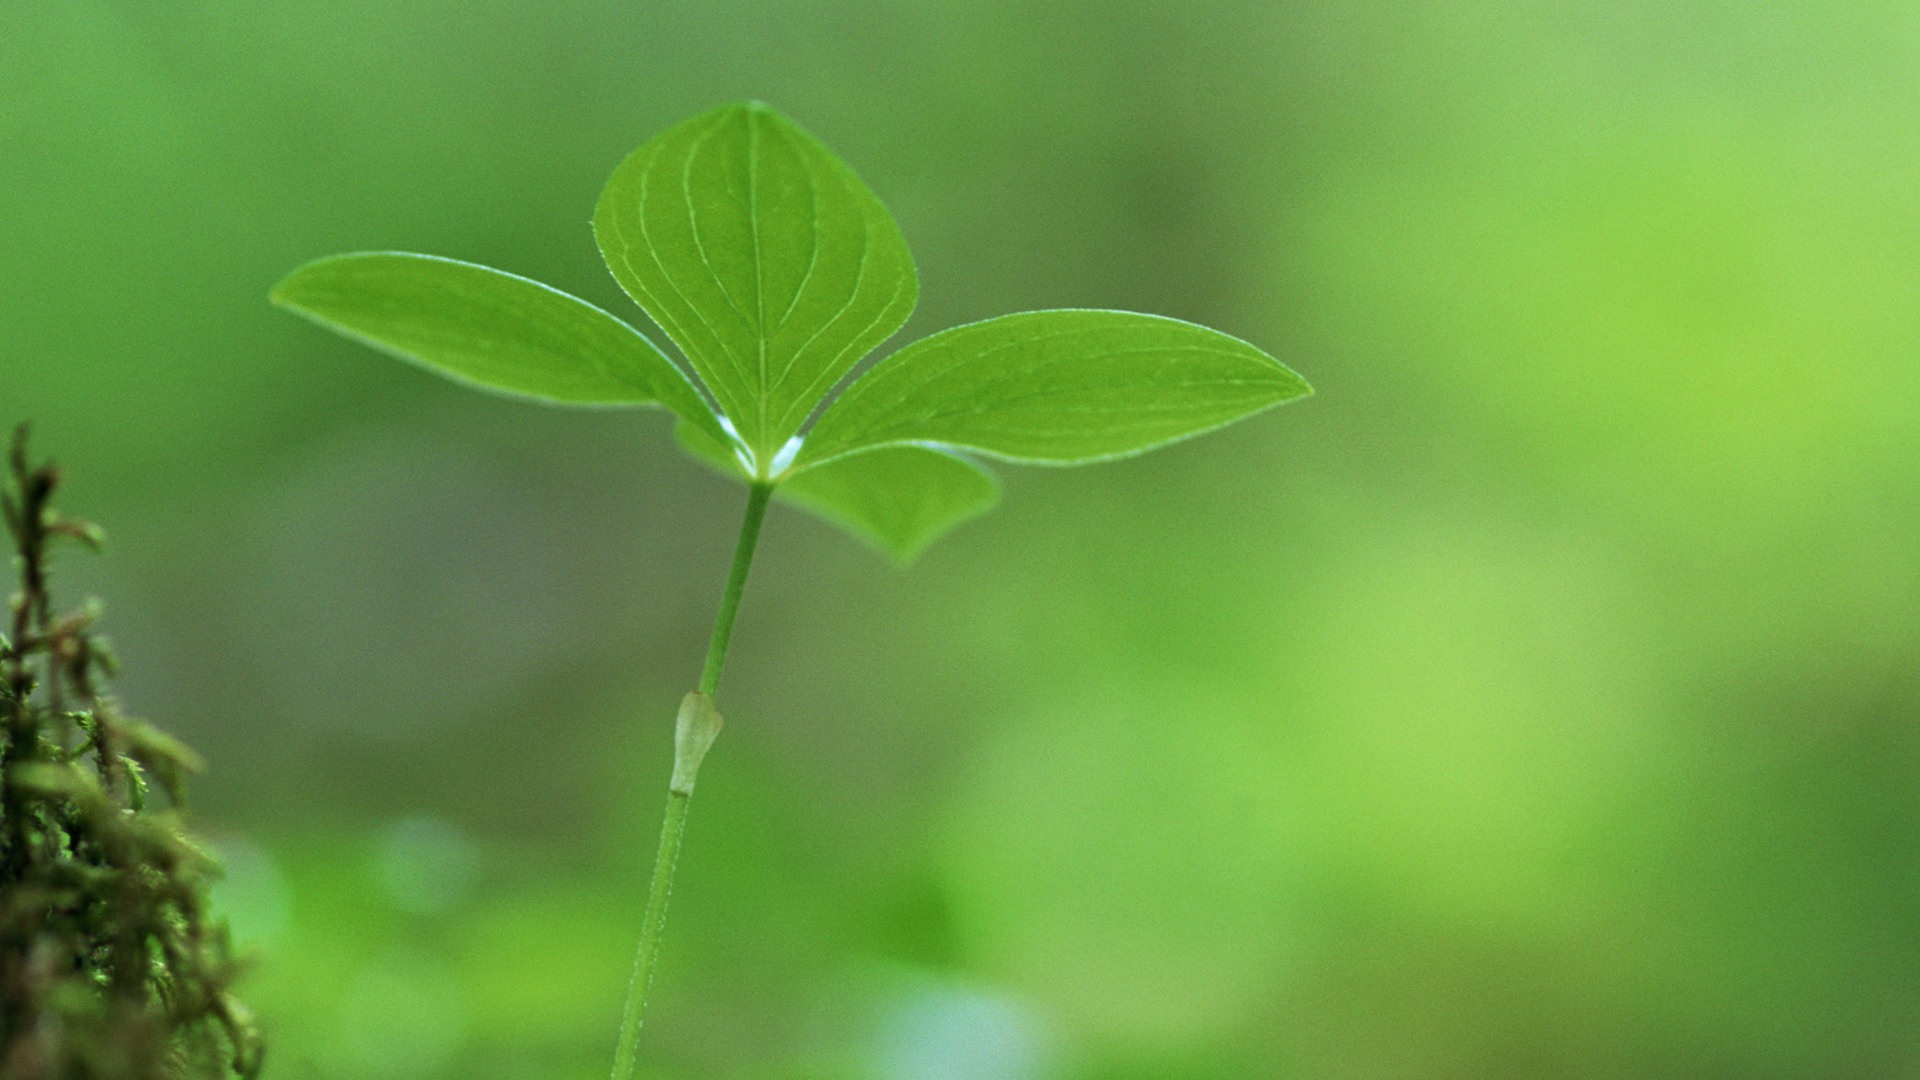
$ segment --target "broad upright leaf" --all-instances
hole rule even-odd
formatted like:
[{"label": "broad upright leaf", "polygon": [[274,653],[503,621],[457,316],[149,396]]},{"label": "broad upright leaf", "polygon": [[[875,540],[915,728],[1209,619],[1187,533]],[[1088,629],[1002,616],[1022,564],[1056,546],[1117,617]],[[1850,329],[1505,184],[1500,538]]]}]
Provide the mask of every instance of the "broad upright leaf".
[{"label": "broad upright leaf", "polygon": [[585,302],[531,280],[470,263],[407,253],[360,253],[323,258],[296,269],[271,292],[272,301],[326,327],[454,379],[483,388],[557,403],[607,405],[660,404],[718,437],[720,426],[696,389],[660,350],[624,323]]},{"label": "broad upright leaf", "polygon": [[1201,326],[1164,317],[1114,311],[1060,310],[1009,315],[951,329],[905,347],[861,376],[823,415],[805,439],[796,468],[868,447],[905,443],[928,443],[963,448],[1014,461],[1068,465],[1130,455],[1211,430],[1312,391],[1298,375],[1250,344]]},{"label": "broad upright leaf", "polygon": [[908,249],[889,213],[852,171],[814,138],[763,104],[729,105],[677,126],[641,146],[616,169],[602,193],[594,219],[595,236],[611,271],[622,286],[682,349],[763,469],[843,375],[905,322],[917,299],[917,281]]},{"label": "broad upright leaf", "polygon": [[992,508],[999,501],[1000,485],[990,473],[961,456],[933,448],[910,446],[890,446],[842,457],[793,474],[778,488],[778,496],[817,514],[880,548],[902,564],[910,562],[928,545],[959,524]]},{"label": "broad upright leaf", "polygon": [[[823,518],[887,554],[902,565],[912,561],[927,546],[959,524],[994,507],[1001,489],[992,474],[959,455],[927,447],[894,446],[853,454],[784,477],[776,490],[775,498]],[[685,452],[727,476],[750,481],[751,472],[730,445],[681,422],[674,432]]]}]

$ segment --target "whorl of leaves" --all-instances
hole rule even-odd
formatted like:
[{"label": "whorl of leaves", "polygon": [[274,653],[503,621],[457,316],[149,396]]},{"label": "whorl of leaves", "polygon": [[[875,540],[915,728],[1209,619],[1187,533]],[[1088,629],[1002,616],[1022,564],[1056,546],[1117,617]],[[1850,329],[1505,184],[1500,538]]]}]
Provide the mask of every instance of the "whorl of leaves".
[{"label": "whorl of leaves", "polygon": [[224,925],[211,919],[207,896],[215,865],[185,834],[178,819],[183,775],[198,766],[191,750],[148,723],[122,715],[102,686],[115,667],[111,653],[93,631],[94,611],[57,615],[48,594],[48,548],[66,539],[97,547],[99,532],[91,525],[59,516],[50,504],[61,477],[54,467],[29,465],[24,427],[14,437],[3,504],[21,581],[0,641],[0,1076],[6,1080],[179,1080],[257,1075],[261,1048],[245,1010],[228,993],[236,973]]}]

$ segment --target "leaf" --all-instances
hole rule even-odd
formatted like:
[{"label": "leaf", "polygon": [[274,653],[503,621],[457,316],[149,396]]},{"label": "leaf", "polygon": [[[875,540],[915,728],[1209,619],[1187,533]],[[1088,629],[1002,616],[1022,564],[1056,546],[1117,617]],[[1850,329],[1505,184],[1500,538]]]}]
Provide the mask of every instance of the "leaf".
[{"label": "leaf", "polygon": [[736,449],[736,443],[717,437],[703,429],[683,421],[675,424],[674,435],[681,448],[691,457],[726,476],[744,481],[751,481],[753,477],[750,467],[742,458],[744,448]]},{"label": "leaf", "polygon": [[863,357],[903,325],[917,299],[917,279],[905,241],[883,205],[849,168],[813,137],[764,104],[725,106],[668,130],[640,147],[615,170],[600,197],[594,220],[595,237],[613,276],[683,351],[765,473],[781,446],[801,428],[823,396]]},{"label": "leaf", "polygon": [[471,386],[557,403],[591,405],[661,404],[684,419],[718,435],[720,425],[697,390],[659,349],[625,324],[590,304],[531,280],[470,263],[408,253],[358,253],[320,259],[297,269],[272,290],[272,301],[332,330]]},{"label": "leaf", "polygon": [[815,513],[881,549],[902,564],[911,562],[925,547],[956,526],[992,508],[1000,500],[1000,486],[991,473],[959,455],[931,448],[898,445],[857,453],[790,475],[777,490],[777,496]]},{"label": "leaf", "polygon": [[[794,506],[834,524],[903,564],[913,561],[923,549],[955,526],[992,508],[1000,498],[999,484],[989,472],[959,455],[931,448],[899,445],[857,453],[795,473],[789,471],[776,488],[775,500]],[[684,451],[727,477],[748,482],[752,475],[730,445],[716,440],[683,422],[674,431]]]},{"label": "leaf", "polygon": [[1208,431],[1312,391],[1301,377],[1251,345],[1203,326],[1163,317],[1116,311],[1062,310],[1014,314],[954,328],[907,346],[863,375],[826,411],[808,435],[795,463],[798,468],[868,447],[906,443],[927,443],[968,449],[1015,462],[1075,464],[1131,455]]}]

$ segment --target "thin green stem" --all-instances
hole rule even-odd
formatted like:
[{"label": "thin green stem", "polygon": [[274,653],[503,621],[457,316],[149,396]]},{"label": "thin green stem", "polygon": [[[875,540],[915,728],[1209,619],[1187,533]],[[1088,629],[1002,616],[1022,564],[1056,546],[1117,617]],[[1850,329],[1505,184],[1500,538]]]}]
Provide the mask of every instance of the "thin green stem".
[{"label": "thin green stem", "polygon": [[613,1073],[614,1080],[630,1080],[634,1072],[647,992],[656,963],[669,894],[690,804],[690,794],[674,791],[669,793],[643,925],[626,1007],[623,1014]]},{"label": "thin green stem", "polygon": [[[633,974],[622,1019],[613,1072],[613,1080],[631,1080],[635,1069],[647,994],[655,970],[669,897],[691,799],[693,775],[705,745],[693,753],[691,762],[680,760],[688,747],[682,739],[676,757],[675,782],[670,787]],[[716,691],[762,524],[773,489],[769,484],[756,483],[752,486],[731,569],[710,640],[698,694],[709,697]],[[682,723],[686,723],[686,707],[683,703]]]},{"label": "thin green stem", "polygon": [[733,627],[761,528],[773,489],[770,484],[756,483],[752,485],[732,567],[713,629],[699,689],[710,697],[716,692],[732,634]]}]

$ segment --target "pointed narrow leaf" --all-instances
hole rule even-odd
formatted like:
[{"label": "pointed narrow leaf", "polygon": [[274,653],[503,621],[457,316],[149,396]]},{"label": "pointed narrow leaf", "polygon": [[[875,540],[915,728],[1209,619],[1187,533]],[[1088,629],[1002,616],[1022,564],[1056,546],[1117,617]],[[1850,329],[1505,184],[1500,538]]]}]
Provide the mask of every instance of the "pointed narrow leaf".
[{"label": "pointed narrow leaf", "polygon": [[815,513],[884,551],[902,564],[912,561],[928,545],[959,524],[990,509],[999,501],[999,484],[989,472],[961,456],[931,448],[898,445],[846,456],[790,476],[777,490],[776,497]]},{"label": "pointed narrow leaf", "polygon": [[1202,433],[1312,391],[1298,375],[1250,344],[1201,326],[1163,317],[1115,311],[1061,310],[1009,315],[951,329],[905,347],[860,377],[825,413],[804,440],[797,468],[866,447],[905,443],[929,443],[963,448],[1014,461],[1072,465],[1133,454]]},{"label": "pointed narrow leaf", "polygon": [[615,170],[600,198],[594,220],[595,237],[615,279],[680,347],[763,467],[805,421],[821,398],[865,355],[903,325],[917,298],[917,278],[905,243],[889,213],[851,170],[813,137],[767,106],[754,103],[726,106],[673,128],[640,147]]},{"label": "pointed narrow leaf", "polygon": [[628,326],[592,305],[533,281],[482,266],[437,257],[402,253],[359,253],[320,259],[296,270],[271,291],[273,302],[356,340],[456,380],[491,390],[563,404],[621,405],[658,404],[719,437],[720,426],[696,389],[660,350]]}]

